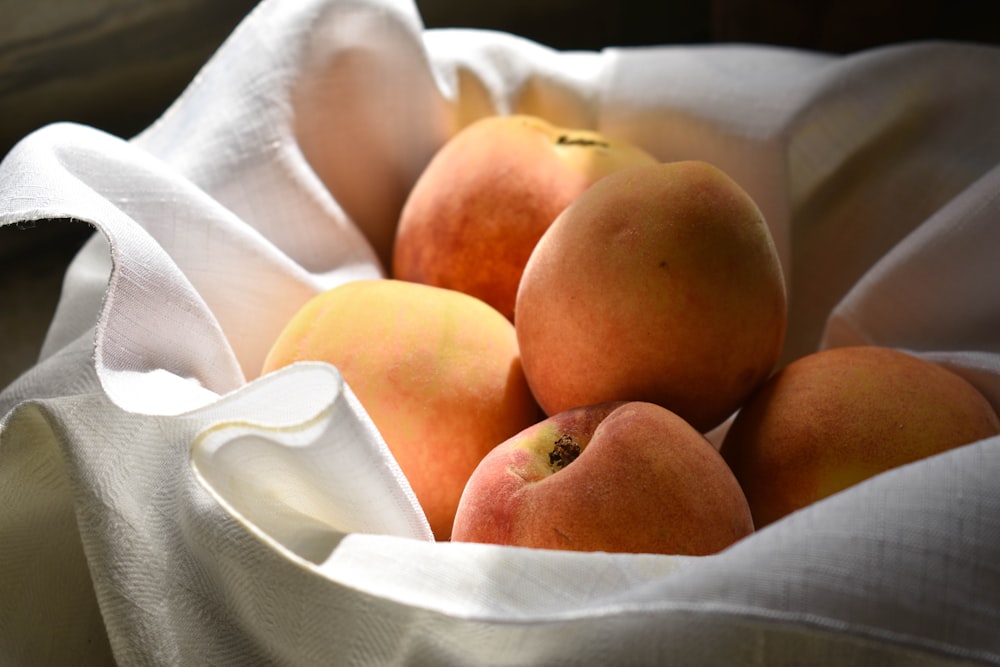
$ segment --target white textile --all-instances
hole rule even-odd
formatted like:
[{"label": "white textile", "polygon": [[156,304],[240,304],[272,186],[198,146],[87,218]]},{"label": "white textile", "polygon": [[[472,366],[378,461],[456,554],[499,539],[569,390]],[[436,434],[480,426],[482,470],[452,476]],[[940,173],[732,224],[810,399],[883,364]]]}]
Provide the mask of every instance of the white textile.
[{"label": "white textile", "polygon": [[764,529],[718,555],[700,558],[555,552],[434,542],[411,491],[372,425],[333,367],[306,363],[258,378],[266,350],[286,320],[312,294],[347,280],[381,275],[402,199],[435,149],[460,126],[481,115],[525,111],[635,141],[663,160],[703,158],[725,169],[755,197],[773,229],[789,283],[790,318],[785,360],[825,346],[865,342],[899,347],[940,361],[971,380],[1000,409],[1000,49],[972,44],[914,42],[843,57],[749,45],[671,46],[565,53],[496,31],[424,30],[412,0],[263,0],[162,118],[129,142],[80,125],[55,124],[27,136],[0,165],[0,224],[87,222],[99,230],[72,263],[38,364],[0,394],[0,664],[245,665],[601,665],[960,664],[1000,660],[1000,437],[987,440],[879,476]]}]

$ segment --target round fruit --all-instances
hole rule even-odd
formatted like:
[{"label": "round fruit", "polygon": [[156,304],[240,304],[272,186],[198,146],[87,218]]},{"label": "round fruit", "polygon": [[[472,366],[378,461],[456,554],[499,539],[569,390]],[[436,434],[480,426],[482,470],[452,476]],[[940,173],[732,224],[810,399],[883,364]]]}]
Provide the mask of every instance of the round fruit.
[{"label": "round fruit", "polygon": [[726,173],[704,162],[688,161],[629,168],[605,177],[579,196],[547,230],[529,259],[517,294],[515,324],[525,372],[539,405],[550,415],[582,405],[621,400],[654,402],[671,410],[704,432],[723,422],[774,369],[783,343],[786,321],[786,296],[781,267],[769,229],[753,200]]},{"label": "round fruit", "polygon": [[724,460],[706,438],[673,413],[652,403],[626,402],[580,407],[555,415],[526,430],[494,449],[477,467],[462,496],[454,527],[453,540],[566,550],[703,555],[715,553],[753,532],[752,518],[743,492]]},{"label": "round fruit", "polygon": [[537,420],[539,412],[524,378],[512,323],[482,301],[455,291],[393,280],[364,280],[345,284],[317,295],[302,307],[275,341],[263,367],[264,373],[301,360],[326,361],[336,366],[384,438],[424,510],[436,539],[448,539],[462,489],[477,464],[493,447]]},{"label": "round fruit", "polygon": [[512,320],[517,287],[525,264],[535,244],[557,215],[577,196],[599,178],[627,166],[656,163],[654,158],[638,147],[605,137],[594,131],[560,128],[538,117],[524,115],[486,117],[464,128],[442,147],[418,178],[403,208],[395,239],[392,274],[395,278],[459,290],[484,300]]},{"label": "round fruit", "polygon": [[741,409],[725,437],[720,451],[745,490],[758,529],[803,507],[889,469],[1000,433],[1000,421],[986,398],[964,378],[928,360],[886,347],[859,346],[830,349],[800,358],[777,372]]}]

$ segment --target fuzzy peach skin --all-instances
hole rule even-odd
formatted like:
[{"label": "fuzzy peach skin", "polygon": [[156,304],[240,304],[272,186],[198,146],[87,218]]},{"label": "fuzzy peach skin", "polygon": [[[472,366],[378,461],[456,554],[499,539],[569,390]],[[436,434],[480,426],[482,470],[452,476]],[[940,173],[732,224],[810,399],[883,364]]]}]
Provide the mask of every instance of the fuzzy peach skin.
[{"label": "fuzzy peach skin", "polygon": [[661,406],[639,402],[617,402],[577,408],[551,417],[531,427],[497,447],[478,465],[463,493],[454,524],[452,540],[562,550],[703,555],[717,552],[754,531],[750,511],[739,485],[713,445],[685,422]]},{"label": "fuzzy peach skin", "polygon": [[396,235],[391,271],[395,278],[455,289],[481,298],[512,320],[517,287],[525,264],[535,244],[557,215],[576,197],[599,178],[628,166],[656,163],[656,159],[637,146],[611,139],[593,131],[561,128],[533,115],[487,116],[462,129],[442,147],[422,173],[404,205]]},{"label": "fuzzy peach skin", "polygon": [[540,406],[550,415],[582,405],[619,400],[649,401],[671,409],[703,433],[720,424],[774,369],[782,347],[788,317],[783,273],[770,232],[753,199],[724,172],[705,162],[686,161],[630,168],[605,177],[577,198],[547,230],[529,259],[516,297],[515,324],[526,376]]},{"label": "fuzzy peach skin", "polygon": [[394,280],[367,280],[348,283],[318,295],[301,308],[274,343],[262,369],[265,373],[300,360],[326,361],[337,367],[380,431],[425,512],[436,539],[447,540],[463,486],[480,460],[496,445],[538,420],[539,411],[524,378],[513,328],[507,319],[479,300],[459,292]]},{"label": "fuzzy peach skin", "polygon": [[780,370],[743,406],[724,439],[720,451],[744,487],[758,529],[801,508],[887,470],[1000,433],[1000,419],[984,396],[962,377],[933,362],[893,349],[875,346],[857,346],[831,349],[802,357]]}]

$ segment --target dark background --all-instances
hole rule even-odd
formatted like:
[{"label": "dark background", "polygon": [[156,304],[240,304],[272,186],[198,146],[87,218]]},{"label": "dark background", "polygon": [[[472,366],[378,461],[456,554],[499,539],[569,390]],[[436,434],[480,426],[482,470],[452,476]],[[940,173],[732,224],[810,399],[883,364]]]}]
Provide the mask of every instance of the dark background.
[{"label": "dark background", "polygon": [[[0,156],[31,129],[56,120],[75,120],[128,137],[146,127],[177,96],[209,56],[255,4],[257,0],[116,0],[99,10],[85,11],[77,0],[0,0],[0,112]],[[911,40],[944,39],[1000,43],[1000,23],[992,18],[994,3],[973,0],[597,0],[415,0],[427,27],[456,26],[490,28],[518,34],[559,49],[598,49],[605,46],[731,42],[765,43],[842,53]]]},{"label": "dark background", "polygon": [[626,0],[617,3],[597,0],[514,2],[515,11],[454,0],[417,0],[427,25],[463,25],[495,28],[528,37],[561,49],[592,49],[610,45],[641,45],[671,43],[747,42],[764,43],[844,53],[890,43],[922,39],[950,39],[996,43],[1000,40],[1000,28],[994,17],[996,3],[974,0]]},{"label": "dark background", "polygon": [[[0,0],[0,156],[31,130],[55,121],[76,121],[128,138],[152,123],[176,97],[258,0],[110,0],[95,5],[77,0]],[[994,3],[971,0],[483,0],[416,0],[426,26],[489,28],[514,33],[561,50],[595,50],[607,46],[733,42],[763,43],[842,53],[913,40],[944,39],[1000,44],[1000,23],[992,17]],[[80,224],[45,224],[32,229],[0,228],[0,389],[33,364],[58,297],[63,270],[90,231]]]}]

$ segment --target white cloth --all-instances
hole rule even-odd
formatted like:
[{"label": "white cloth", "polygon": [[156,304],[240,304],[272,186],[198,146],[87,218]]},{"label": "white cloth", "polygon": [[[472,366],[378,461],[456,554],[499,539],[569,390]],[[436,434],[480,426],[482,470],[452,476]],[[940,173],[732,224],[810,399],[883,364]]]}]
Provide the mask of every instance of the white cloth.
[{"label": "white cloth", "polygon": [[567,125],[592,127],[639,143],[663,160],[700,157],[724,168],[756,198],[773,229],[791,288],[787,360],[824,346],[871,341],[938,359],[968,378],[1000,408],[1000,76],[1000,49],[969,44],[913,43],[841,57],[761,46],[668,46],[565,54],[501,32],[425,29],[411,0],[263,0],[158,122],[130,142],[79,125],[50,125],[25,138],[0,165],[0,224],[81,220],[100,230],[73,261],[38,364],[0,394],[0,663],[161,665],[868,664],[946,665],[1000,660],[1000,437],[886,473],[781,521],[715,556],[698,558],[569,553],[434,542],[412,493],[371,424],[332,366],[307,363],[257,378],[266,348],[292,312],[315,292],[350,279],[377,275],[404,195],[436,148],[460,125],[482,114],[527,111]]}]

